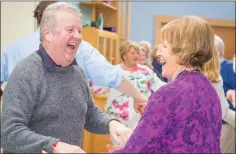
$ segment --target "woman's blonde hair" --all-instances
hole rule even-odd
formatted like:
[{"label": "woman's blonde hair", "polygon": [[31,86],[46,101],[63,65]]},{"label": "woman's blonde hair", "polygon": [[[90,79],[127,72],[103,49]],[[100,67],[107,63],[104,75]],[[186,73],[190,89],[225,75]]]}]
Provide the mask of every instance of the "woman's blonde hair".
[{"label": "woman's blonde hair", "polygon": [[176,54],[178,57],[178,63],[182,65],[191,66],[195,68],[195,69],[202,70],[203,68],[203,64],[207,62],[212,56],[212,55],[214,48],[214,32],[212,28],[209,23],[202,19],[202,18],[194,16],[185,16],[178,19],[172,21],[168,23],[160,29],[159,34],[160,32],[160,42],[164,41],[165,39],[171,45],[173,54]]},{"label": "woman's blonde hair", "polygon": [[140,45],[139,47],[138,43],[133,42],[130,40],[126,41],[125,43],[121,45],[119,50],[120,52],[120,56],[123,62],[124,60],[123,56],[126,54],[124,53],[126,53],[131,49],[129,48],[133,48],[132,47],[139,52],[140,52]]},{"label": "woman's blonde hair", "polygon": [[219,60],[218,51],[216,50],[218,50],[215,46],[214,51],[212,57],[208,62],[203,65],[203,74],[207,77],[209,81],[213,83],[217,83],[220,82],[220,64]]}]

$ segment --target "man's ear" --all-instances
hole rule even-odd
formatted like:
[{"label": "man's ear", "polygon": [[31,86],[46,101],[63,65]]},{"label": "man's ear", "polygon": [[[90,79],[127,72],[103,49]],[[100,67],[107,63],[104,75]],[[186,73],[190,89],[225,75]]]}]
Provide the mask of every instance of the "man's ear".
[{"label": "man's ear", "polygon": [[52,39],[52,33],[49,29],[48,27],[45,27],[43,31],[44,36],[44,40],[45,39],[50,42]]}]

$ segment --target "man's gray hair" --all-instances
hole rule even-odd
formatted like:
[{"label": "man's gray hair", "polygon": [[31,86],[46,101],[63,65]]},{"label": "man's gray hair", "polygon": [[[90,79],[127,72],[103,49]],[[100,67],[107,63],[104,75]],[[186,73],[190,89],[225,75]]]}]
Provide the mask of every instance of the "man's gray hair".
[{"label": "man's gray hair", "polygon": [[44,12],[41,20],[40,29],[40,41],[42,42],[44,39],[44,34],[43,34],[45,27],[47,27],[54,33],[57,25],[57,21],[56,16],[57,12],[60,12],[65,11],[70,13],[76,16],[81,17],[82,15],[80,11],[80,9],[75,6],[62,2],[57,2],[52,4],[51,4],[48,6],[46,8]]},{"label": "man's gray hair", "polygon": [[225,46],[224,42],[219,36],[215,35],[214,36],[214,43],[216,47],[219,51],[221,53],[221,57],[225,56],[224,55],[224,52]]}]

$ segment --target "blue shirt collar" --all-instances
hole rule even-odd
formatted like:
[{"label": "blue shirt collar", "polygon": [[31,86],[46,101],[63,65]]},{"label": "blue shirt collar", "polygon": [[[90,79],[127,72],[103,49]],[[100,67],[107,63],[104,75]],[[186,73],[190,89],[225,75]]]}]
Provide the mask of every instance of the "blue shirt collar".
[{"label": "blue shirt collar", "polygon": [[[56,66],[61,67],[61,66],[56,64],[51,58],[45,50],[41,43],[40,42],[38,53],[42,59],[44,65],[49,68],[50,67]],[[77,65],[77,62],[75,58],[73,61],[69,66],[73,65]]]}]

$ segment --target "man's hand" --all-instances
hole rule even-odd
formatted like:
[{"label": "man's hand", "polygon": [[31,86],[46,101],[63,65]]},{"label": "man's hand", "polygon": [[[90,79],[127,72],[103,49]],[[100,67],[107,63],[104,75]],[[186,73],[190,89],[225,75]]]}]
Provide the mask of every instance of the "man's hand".
[{"label": "man's hand", "polygon": [[[74,145],[66,144],[68,143],[59,142],[56,144],[51,145],[53,146],[53,153],[86,153],[79,147]],[[46,152],[42,150],[41,153],[48,153]]]},{"label": "man's hand", "polygon": [[132,133],[131,129],[128,128],[119,122],[115,120],[113,120],[109,122],[109,128],[111,139],[115,141],[117,145],[121,144],[119,138],[120,136],[123,141],[125,145],[126,141],[127,142]]},{"label": "man's hand", "polygon": [[141,97],[134,99],[134,101],[133,106],[136,112],[142,115],[142,113],[143,113],[145,108],[147,104],[147,100],[148,101],[145,97],[141,96]]},{"label": "man's hand", "polygon": [[235,93],[236,95],[235,90],[230,89],[230,90],[227,91],[226,95],[226,99],[229,101],[235,106]]}]

